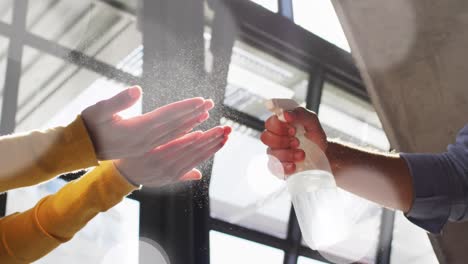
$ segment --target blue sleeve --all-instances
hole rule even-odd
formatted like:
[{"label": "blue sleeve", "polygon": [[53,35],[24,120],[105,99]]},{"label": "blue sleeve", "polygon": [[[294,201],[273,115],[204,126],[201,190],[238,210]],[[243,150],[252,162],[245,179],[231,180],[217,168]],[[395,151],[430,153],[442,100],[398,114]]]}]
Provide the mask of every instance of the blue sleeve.
[{"label": "blue sleeve", "polygon": [[460,131],[454,144],[448,146],[448,151],[440,154],[414,154],[402,153],[401,156],[407,163],[413,179],[414,199],[412,207],[406,216],[411,222],[431,233],[440,233],[445,224],[449,221],[457,222],[468,219],[466,190],[468,190],[468,124]]}]

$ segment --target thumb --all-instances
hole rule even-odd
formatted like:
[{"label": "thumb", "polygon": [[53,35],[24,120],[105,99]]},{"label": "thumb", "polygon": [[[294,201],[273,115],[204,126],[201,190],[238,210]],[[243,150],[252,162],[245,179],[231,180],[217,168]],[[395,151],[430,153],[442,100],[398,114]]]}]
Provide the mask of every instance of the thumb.
[{"label": "thumb", "polygon": [[321,126],[317,116],[314,112],[308,110],[302,107],[299,107],[292,111],[289,111],[285,113],[285,118],[288,123],[293,123],[298,122],[296,123],[303,125],[306,130],[307,131],[311,131],[318,130]]},{"label": "thumb", "polygon": [[114,115],[132,106],[141,96],[142,92],[140,86],[134,86],[129,88],[128,88],[114,96],[106,100],[99,102],[95,105],[94,114],[97,119],[104,120],[108,120]]},{"label": "thumb", "polygon": [[186,181],[199,180],[203,177],[202,176],[201,172],[197,169],[193,169],[187,173],[178,180],[182,181]]}]

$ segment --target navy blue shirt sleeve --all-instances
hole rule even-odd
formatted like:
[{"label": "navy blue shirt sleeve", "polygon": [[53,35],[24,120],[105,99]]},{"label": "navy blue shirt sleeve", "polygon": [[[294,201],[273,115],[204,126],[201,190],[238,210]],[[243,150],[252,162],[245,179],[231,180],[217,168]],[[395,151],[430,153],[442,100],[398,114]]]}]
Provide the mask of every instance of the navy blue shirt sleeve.
[{"label": "navy blue shirt sleeve", "polygon": [[439,154],[418,154],[400,153],[401,157],[407,162],[409,168],[413,179],[414,199],[412,207],[406,216],[410,221],[429,232],[438,234],[449,220],[455,222],[468,219],[467,207],[468,203],[467,195],[468,185],[468,124],[459,132],[455,143],[448,146],[447,152]]}]

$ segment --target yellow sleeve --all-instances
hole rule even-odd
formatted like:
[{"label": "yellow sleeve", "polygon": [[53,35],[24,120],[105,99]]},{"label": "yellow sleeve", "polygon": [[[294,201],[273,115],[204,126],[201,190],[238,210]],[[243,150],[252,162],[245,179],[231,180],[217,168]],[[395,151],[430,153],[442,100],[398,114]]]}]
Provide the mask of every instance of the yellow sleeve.
[{"label": "yellow sleeve", "polygon": [[93,146],[81,116],[78,116],[72,123],[65,127],[59,127],[42,131],[35,131],[25,134],[0,137],[0,192],[20,187],[30,186],[51,179],[59,174],[98,165]]},{"label": "yellow sleeve", "polygon": [[61,244],[69,240],[95,216],[99,213],[106,211],[121,201],[124,197],[137,188],[129,183],[117,170],[110,160],[102,163],[93,170],[80,178],[67,184],[55,194],[47,196],[38,202],[35,207],[25,212],[10,215],[0,220],[0,233],[1,237],[0,250],[0,263],[29,263],[44,256]]}]

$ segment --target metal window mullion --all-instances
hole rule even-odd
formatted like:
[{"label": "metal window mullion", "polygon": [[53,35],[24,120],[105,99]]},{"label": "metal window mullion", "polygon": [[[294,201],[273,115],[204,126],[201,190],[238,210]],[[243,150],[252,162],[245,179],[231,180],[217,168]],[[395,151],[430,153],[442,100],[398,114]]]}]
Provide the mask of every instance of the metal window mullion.
[{"label": "metal window mullion", "polygon": [[309,73],[309,80],[306,98],[306,108],[313,111],[318,114],[324,82],[325,82],[325,71],[322,66],[317,64],[313,68]]},{"label": "metal window mullion", "polygon": [[0,134],[3,135],[8,134],[13,132],[15,128],[15,122],[17,106],[18,93],[21,75],[21,64],[23,52],[23,37],[25,32],[26,22],[26,16],[28,5],[28,0],[19,0],[14,1],[13,10],[13,18],[11,26],[14,32],[10,38],[8,49],[8,54],[5,77],[3,102],[2,107],[2,113],[0,125]]},{"label": "metal window mullion", "polygon": [[230,119],[240,124],[248,127],[253,129],[257,131],[263,131],[264,129],[264,121],[263,121],[256,117],[240,111],[229,106],[223,105],[223,117]]},{"label": "metal window mullion", "polygon": [[64,47],[56,43],[52,42],[30,33],[26,33],[25,38],[25,44],[41,51],[60,58],[64,60],[87,69],[97,73],[105,77],[124,83],[135,84],[140,82],[140,78],[124,71],[116,68],[113,66],[89,56],[81,52]]},{"label": "metal window mullion", "polygon": [[[87,55],[82,52],[65,47],[57,43],[48,40],[34,34],[27,32],[21,35],[23,45],[27,45],[40,51],[59,58],[99,74],[110,79],[124,83],[133,84],[140,83],[140,78],[99,60]],[[0,21],[0,34],[5,36],[13,40],[20,35],[13,26],[12,26]]]},{"label": "metal window mullion", "polygon": [[280,14],[292,20],[294,19],[293,10],[293,5],[292,0],[278,0],[278,9]]},{"label": "metal window mullion", "polygon": [[[26,26],[26,20],[28,5],[28,0],[15,0],[13,7],[13,15],[11,29],[11,34],[9,42],[7,63],[6,67],[2,107],[0,126],[0,135],[5,135],[14,132],[16,124],[16,117],[19,87],[21,75],[23,48],[23,38]],[[0,196],[0,216],[4,216],[6,213],[6,204],[7,194],[5,193]]]},{"label": "metal window mullion", "polygon": [[[299,255],[322,262],[326,263],[330,263],[333,264],[333,262],[332,262],[321,255],[318,251],[310,249],[309,247],[301,245],[299,249]],[[341,258],[339,258],[335,256],[334,259],[340,259],[340,262],[337,263],[352,263],[354,262]]]},{"label": "metal window mullion", "polygon": [[295,212],[294,207],[291,207],[290,216],[288,225],[287,242],[290,246],[286,251],[285,249],[285,254],[283,263],[286,264],[296,264],[299,254],[299,250],[301,243],[302,236]]},{"label": "metal window mullion", "polygon": [[381,219],[380,231],[376,259],[376,263],[383,264],[390,264],[391,251],[392,247],[393,233],[395,217],[395,211],[383,208]]}]

